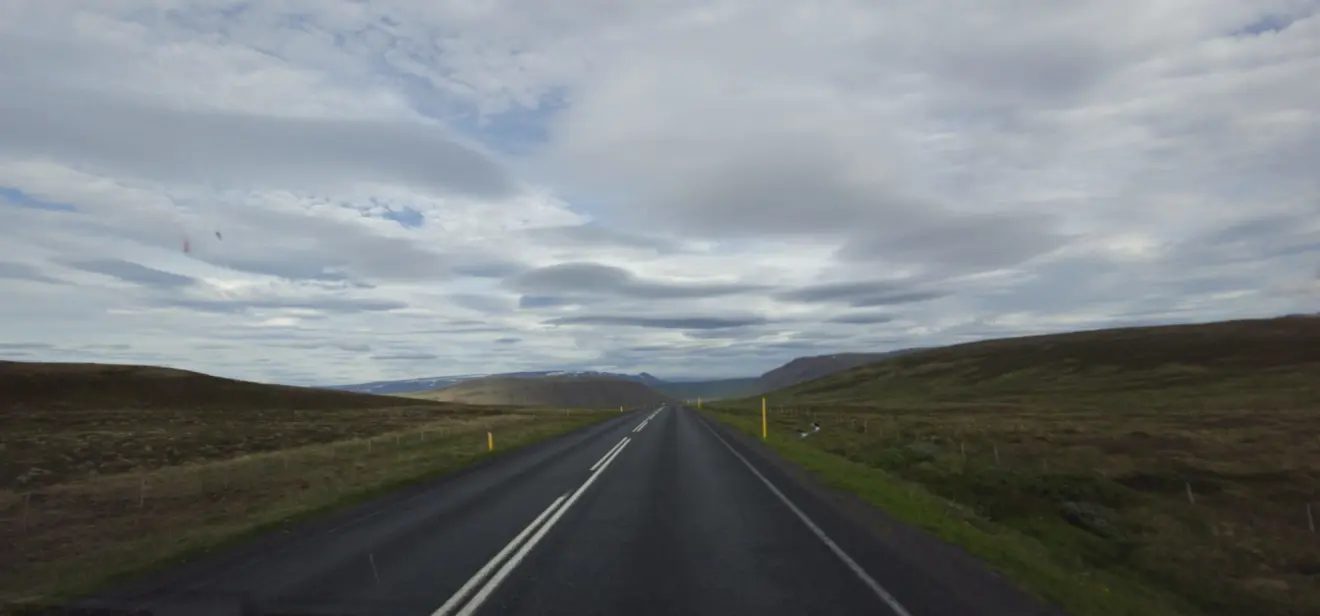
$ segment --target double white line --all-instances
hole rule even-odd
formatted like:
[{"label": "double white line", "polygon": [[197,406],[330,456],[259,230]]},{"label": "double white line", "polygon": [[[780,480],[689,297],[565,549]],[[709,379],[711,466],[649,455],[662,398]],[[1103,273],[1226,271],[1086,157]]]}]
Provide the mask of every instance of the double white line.
[{"label": "double white line", "polygon": [[665,409],[665,407],[661,407],[649,415],[637,426],[633,429],[632,433],[637,433],[644,429],[655,416]]},{"label": "double white line", "polygon": [[[627,445],[632,440],[626,436],[589,469],[593,473],[576,491],[559,496],[511,541],[492,558],[440,607],[431,616],[446,616],[453,614],[460,616],[472,616],[496,589],[586,490],[605,470]],[[464,603],[470,593],[472,597]],[[462,609],[454,612],[462,604]],[[498,571],[491,573],[498,566]]]}]

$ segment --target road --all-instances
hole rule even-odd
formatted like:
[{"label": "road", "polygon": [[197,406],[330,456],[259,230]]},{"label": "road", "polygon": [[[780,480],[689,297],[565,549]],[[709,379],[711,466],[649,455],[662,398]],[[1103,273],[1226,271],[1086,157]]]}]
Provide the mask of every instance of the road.
[{"label": "road", "polygon": [[909,528],[893,527],[881,533],[792,473],[752,441],[688,409],[671,408],[627,414],[481,463],[477,467],[284,532],[277,532],[226,552],[135,582],[86,602],[123,609],[146,609],[159,616],[239,614],[243,599],[262,614],[447,616],[452,615],[754,614],[759,616],[821,614],[905,616],[1054,614],[980,567],[967,556]]}]

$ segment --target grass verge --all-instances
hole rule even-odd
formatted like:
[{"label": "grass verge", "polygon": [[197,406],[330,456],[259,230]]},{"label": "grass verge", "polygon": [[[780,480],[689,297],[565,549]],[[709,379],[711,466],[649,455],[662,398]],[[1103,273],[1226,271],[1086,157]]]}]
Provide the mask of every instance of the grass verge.
[{"label": "grass verge", "polygon": [[68,598],[220,549],[274,528],[346,507],[412,484],[452,472],[488,456],[486,432],[494,433],[496,455],[612,417],[615,413],[575,411],[570,413],[519,413],[448,415],[442,421],[360,439],[350,439],[247,455],[231,459],[157,468],[142,472],[105,475],[46,486],[33,492],[0,491],[0,544],[8,546],[6,562],[0,570],[0,606]]},{"label": "grass verge", "polygon": [[[812,464],[824,477],[971,551],[1032,590],[1080,614],[1189,614],[1278,616],[1320,613],[1320,438],[1320,316],[1294,317],[1106,330],[994,340],[923,350],[848,370],[768,394],[771,444],[790,458]],[[760,399],[723,402],[721,418],[759,433]],[[822,429],[803,439],[797,435],[815,421]]]},{"label": "grass verge", "polygon": [[[785,458],[803,466],[826,486],[855,494],[900,521],[925,530],[947,542],[962,547],[994,569],[1019,583],[1023,588],[1079,616],[1135,616],[1195,613],[1192,607],[1180,598],[1119,572],[1093,569],[1059,552],[1038,539],[982,517],[971,508],[930,492],[922,485],[822,449],[809,439],[804,440],[780,422],[775,422],[765,443]],[[739,413],[726,410],[707,413],[715,419],[755,437],[761,436],[760,419],[749,411]]]}]

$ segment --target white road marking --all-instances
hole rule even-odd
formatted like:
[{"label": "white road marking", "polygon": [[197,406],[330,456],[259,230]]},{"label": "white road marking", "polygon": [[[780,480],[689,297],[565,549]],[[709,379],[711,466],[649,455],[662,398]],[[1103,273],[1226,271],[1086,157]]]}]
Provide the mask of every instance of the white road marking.
[{"label": "white road marking", "polygon": [[634,428],[632,432],[636,433],[640,431],[645,428],[649,420],[645,420]]},{"label": "white road marking", "polygon": [[816,536],[884,602],[892,609],[897,616],[911,616],[896,599],[877,582],[859,565],[848,555],[815,523],[723,438],[703,420],[698,421],[709,431],[783,502]]},{"label": "white road marking", "polygon": [[433,612],[431,616],[446,616],[472,591],[475,586],[486,578],[492,569],[504,561],[505,557],[511,552],[550,515],[556,510],[565,499],[565,495],[560,495],[540,514],[479,570],[455,593],[441,606]]},{"label": "white road marking", "polygon": [[621,453],[629,443],[625,443],[607,458],[602,466],[587,479],[552,516],[500,569],[482,588],[462,610],[456,616],[470,616],[475,613],[510,573],[556,523],[560,518]]},{"label": "white road marking", "polygon": [[604,463],[606,459],[618,449],[631,439],[628,437],[624,437],[623,439],[608,451],[594,464],[588,470],[593,472]]}]

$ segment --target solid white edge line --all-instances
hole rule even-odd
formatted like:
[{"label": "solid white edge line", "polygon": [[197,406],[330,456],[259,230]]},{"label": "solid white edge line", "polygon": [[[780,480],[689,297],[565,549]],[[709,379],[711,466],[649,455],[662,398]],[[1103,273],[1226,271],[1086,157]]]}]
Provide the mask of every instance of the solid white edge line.
[{"label": "solid white edge line", "polygon": [[896,599],[877,582],[858,564],[849,556],[817,525],[747,460],[740,454],[703,419],[698,420],[709,431],[759,479],[849,568],[883,601],[899,616],[911,616]]},{"label": "solid white edge line", "polygon": [[619,448],[631,438],[625,437],[617,443],[608,451],[594,464],[589,469],[589,471],[593,472],[597,470],[612,453]]},{"label": "solid white edge line", "polygon": [[500,564],[511,551],[518,547],[526,537],[540,525],[543,520],[557,510],[559,506],[565,499],[565,495],[560,495],[512,540],[491,559],[442,605],[433,612],[431,616],[445,616],[451,611],[471,592],[476,585],[483,581],[494,567]]},{"label": "solid white edge line", "polygon": [[541,528],[518,550],[482,588],[456,616],[472,616],[519,563],[556,523],[559,519],[624,450],[627,442],[609,457],[607,461],[581,485]]}]

